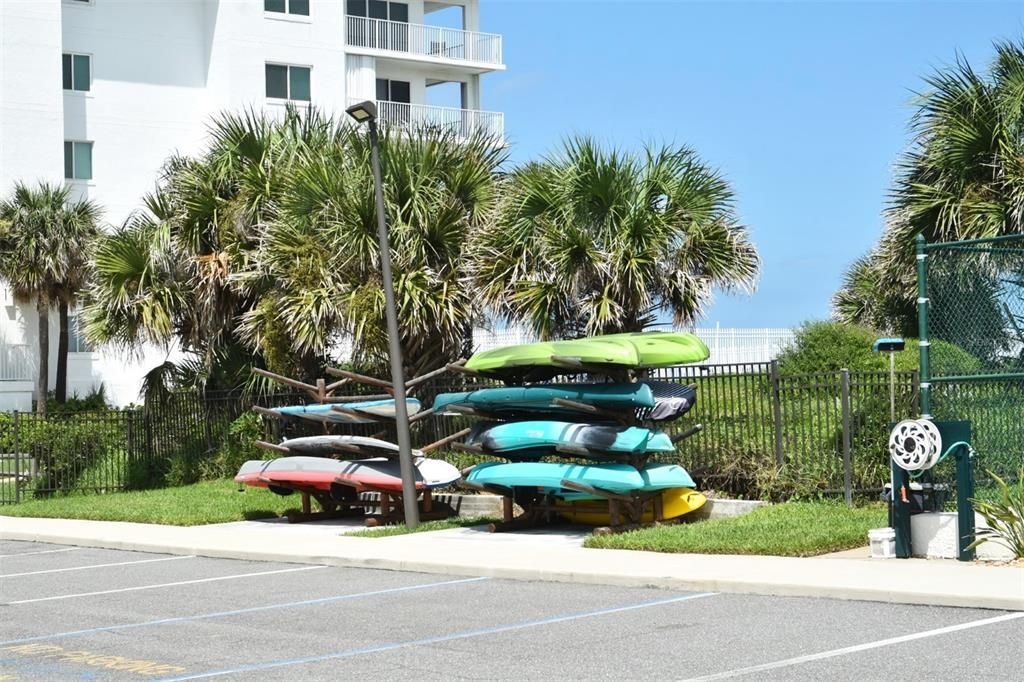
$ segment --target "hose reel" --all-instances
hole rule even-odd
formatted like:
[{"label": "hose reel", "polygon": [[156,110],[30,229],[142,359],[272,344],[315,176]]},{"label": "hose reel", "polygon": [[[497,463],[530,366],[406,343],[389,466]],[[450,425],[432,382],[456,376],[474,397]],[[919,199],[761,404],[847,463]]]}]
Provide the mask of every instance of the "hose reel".
[{"label": "hose reel", "polygon": [[889,453],[895,464],[906,471],[922,471],[932,468],[939,460],[942,454],[942,439],[938,429],[929,419],[908,419],[898,423],[890,434],[889,443]]}]

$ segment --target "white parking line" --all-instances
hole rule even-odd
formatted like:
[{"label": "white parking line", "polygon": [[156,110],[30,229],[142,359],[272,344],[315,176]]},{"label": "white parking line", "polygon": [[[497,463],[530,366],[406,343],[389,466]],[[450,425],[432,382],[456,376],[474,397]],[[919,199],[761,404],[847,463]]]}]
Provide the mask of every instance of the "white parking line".
[{"label": "white parking line", "polygon": [[248,573],[159,584],[115,589],[92,592],[63,595],[7,602],[7,605],[25,604],[92,596],[162,588],[167,587],[220,581],[301,571],[324,569],[328,566],[305,566],[294,568]]},{"label": "white parking line", "polygon": [[66,548],[50,550],[46,550],[7,554],[0,554],[0,558],[16,557],[64,552],[77,551],[84,548],[79,547],[69,547],[71,548]]},{"label": "white parking line", "polygon": [[188,556],[176,556],[151,559],[111,563],[52,569],[11,574],[0,575],[0,578],[10,578],[64,572],[121,566],[161,562],[197,558],[190,555]]},{"label": "white parking line", "polygon": [[775,669],[794,666],[806,663],[856,653],[868,650],[965,630],[1024,617],[1024,611],[999,616],[881,640],[777,661],[748,667],[735,669],[693,678],[688,678],[682,682],[706,682],[743,676]]},{"label": "white parking line", "polygon": [[[263,662],[231,668],[194,673],[158,680],[158,682],[180,682],[184,680],[202,679],[221,676],[256,672],[276,668],[365,655],[443,643],[460,640],[488,636],[518,630],[574,621],[583,619],[672,604],[714,596],[718,593],[697,593],[616,607],[560,615],[541,619],[496,626],[413,640],[386,643],[367,647],[305,657]],[[255,677],[250,674],[247,678]]]}]

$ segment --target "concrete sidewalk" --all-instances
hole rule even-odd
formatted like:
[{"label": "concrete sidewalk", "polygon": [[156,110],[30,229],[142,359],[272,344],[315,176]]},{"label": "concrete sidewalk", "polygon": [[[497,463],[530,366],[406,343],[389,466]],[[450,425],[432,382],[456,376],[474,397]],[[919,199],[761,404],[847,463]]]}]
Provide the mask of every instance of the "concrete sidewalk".
[{"label": "concrete sidewalk", "polygon": [[582,548],[585,531],[550,530],[495,534],[474,527],[379,538],[346,537],[344,533],[359,527],[352,522],[321,522],[291,526],[281,522],[253,521],[192,527],[76,520],[0,517],[0,539],[30,541],[201,556],[535,580],[787,596],[820,597],[902,603],[1016,610],[1024,610],[1024,568],[930,560],[874,560],[859,558],[806,559],[779,557],[675,554]]}]

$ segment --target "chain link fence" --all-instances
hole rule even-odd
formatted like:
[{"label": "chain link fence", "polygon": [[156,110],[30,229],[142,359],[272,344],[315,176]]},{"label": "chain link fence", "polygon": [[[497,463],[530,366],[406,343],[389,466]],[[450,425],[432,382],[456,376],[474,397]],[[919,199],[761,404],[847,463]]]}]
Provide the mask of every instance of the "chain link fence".
[{"label": "chain link fence", "polygon": [[972,426],[972,440],[979,457],[976,463],[980,485],[987,483],[984,471],[991,471],[1005,478],[1016,479],[1024,463],[1024,234],[986,239],[919,245],[919,276],[923,280],[922,335],[930,340],[926,352],[925,402],[931,415],[938,420],[969,420]]}]

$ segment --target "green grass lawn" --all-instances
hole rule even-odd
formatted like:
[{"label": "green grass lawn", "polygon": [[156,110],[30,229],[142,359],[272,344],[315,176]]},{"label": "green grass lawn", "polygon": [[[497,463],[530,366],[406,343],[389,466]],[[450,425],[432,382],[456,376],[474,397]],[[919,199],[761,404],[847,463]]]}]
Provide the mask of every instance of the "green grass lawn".
[{"label": "green grass lawn", "polygon": [[760,508],[749,514],[739,517],[649,528],[615,535],[593,536],[586,539],[584,546],[594,548],[623,549],[681,553],[732,554],[795,556],[811,556],[867,545],[867,530],[887,525],[885,505],[877,504],[852,509],[834,503],[793,502]]},{"label": "green grass lawn", "polygon": [[405,525],[389,525],[361,530],[346,534],[347,537],[385,537],[440,530],[478,525],[497,522],[501,519],[482,516],[480,517],[455,517],[447,519],[423,522],[414,529],[410,530]]},{"label": "green grass lawn", "polygon": [[61,496],[24,502],[20,504],[0,506],[0,515],[32,517],[63,518],[137,522],[186,526],[275,517],[290,509],[298,509],[301,500],[298,495],[283,497],[262,489],[244,488],[240,491],[237,483],[229,480],[203,482],[181,487],[107,494],[88,494]]}]

